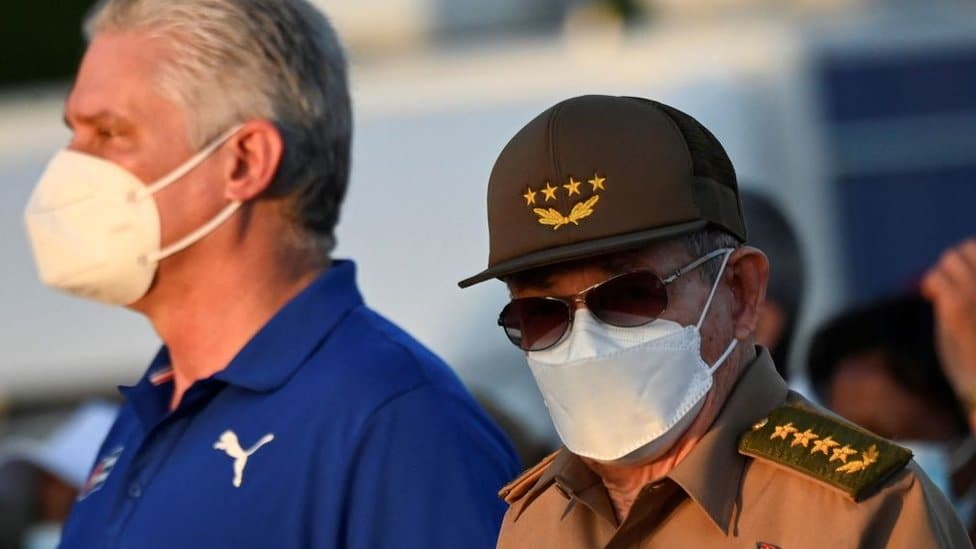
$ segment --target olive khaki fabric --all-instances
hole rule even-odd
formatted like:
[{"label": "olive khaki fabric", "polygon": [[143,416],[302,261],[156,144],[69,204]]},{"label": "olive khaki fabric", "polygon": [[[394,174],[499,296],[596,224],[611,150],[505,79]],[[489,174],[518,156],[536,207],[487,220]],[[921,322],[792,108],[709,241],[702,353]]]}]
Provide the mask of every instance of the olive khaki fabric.
[{"label": "olive khaki fabric", "polygon": [[[564,449],[502,491],[510,505],[500,533],[498,548],[724,548],[906,548],[971,547],[968,535],[944,497],[914,464],[901,449],[825,413],[789,390],[776,372],[767,351],[761,349],[758,358],[746,369],[709,432],[668,477],[644,488],[625,520],[618,524],[602,481],[578,458]],[[803,467],[802,458],[793,463],[783,455],[774,460],[777,443],[789,449],[794,439],[773,438],[768,449],[755,441],[791,421],[806,422],[833,440],[849,436],[860,453],[832,463],[829,473]],[[830,483],[829,475],[859,468],[853,465],[839,472],[835,470],[859,459],[864,466],[871,458],[884,467],[866,469],[870,479],[863,484]],[[740,444],[755,456],[740,453]]]}]

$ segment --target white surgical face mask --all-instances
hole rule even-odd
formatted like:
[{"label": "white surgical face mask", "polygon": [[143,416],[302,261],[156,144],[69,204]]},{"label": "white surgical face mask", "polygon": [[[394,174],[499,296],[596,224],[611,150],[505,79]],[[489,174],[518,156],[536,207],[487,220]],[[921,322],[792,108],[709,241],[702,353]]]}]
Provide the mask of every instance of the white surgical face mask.
[{"label": "white surgical face mask", "polygon": [[564,340],[550,349],[528,353],[528,363],[542,394],[561,440],[574,454],[604,462],[631,463],[653,459],[665,453],[689,426],[699,412],[712,385],[712,375],[734,350],[737,341],[733,340],[714,365],[708,366],[701,357],[701,328],[732,250],[726,250],[720,271],[697,324],[686,327],[665,319],[658,319],[644,326],[633,328],[619,328],[598,321],[585,309],[576,310],[572,330]]},{"label": "white surgical face mask", "polygon": [[161,250],[160,217],[153,195],[183,177],[207,158],[241,127],[237,126],[226,132],[166,176],[148,185],[119,165],[97,157],[64,149],[54,156],[32,193],[25,211],[25,221],[40,278],[46,285],[78,296],[113,305],[128,305],[143,297],[149,290],[159,261],[195,243],[213,231],[240,207],[240,201],[233,201],[208,223],[173,244]]}]

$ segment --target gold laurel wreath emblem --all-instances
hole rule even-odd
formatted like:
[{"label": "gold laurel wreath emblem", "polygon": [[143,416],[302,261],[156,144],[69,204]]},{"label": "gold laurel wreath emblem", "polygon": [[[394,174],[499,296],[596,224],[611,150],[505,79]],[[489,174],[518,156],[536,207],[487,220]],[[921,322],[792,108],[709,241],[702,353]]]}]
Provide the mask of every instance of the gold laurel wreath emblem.
[{"label": "gold laurel wreath emblem", "polygon": [[573,207],[568,216],[566,216],[554,208],[536,208],[532,211],[539,217],[538,222],[543,225],[553,226],[553,230],[557,230],[563,226],[571,223],[578,226],[580,220],[590,216],[594,213],[594,206],[599,202],[599,195],[595,195],[585,201],[578,202]]}]

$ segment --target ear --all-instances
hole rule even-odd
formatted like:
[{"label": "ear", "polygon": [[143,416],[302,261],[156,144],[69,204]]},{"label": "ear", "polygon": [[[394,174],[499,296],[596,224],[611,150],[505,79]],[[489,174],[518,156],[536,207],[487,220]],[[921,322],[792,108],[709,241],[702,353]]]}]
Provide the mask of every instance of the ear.
[{"label": "ear", "polygon": [[757,249],[749,246],[741,246],[730,256],[725,278],[735,297],[733,313],[734,336],[741,341],[745,341],[754,336],[758,326],[766,293],[769,275],[769,262],[764,253]]},{"label": "ear", "polygon": [[280,133],[272,122],[265,120],[255,120],[247,123],[230,139],[225,147],[233,156],[231,177],[225,191],[227,199],[245,202],[259,196],[270,186],[277,172],[284,150],[284,142]]}]

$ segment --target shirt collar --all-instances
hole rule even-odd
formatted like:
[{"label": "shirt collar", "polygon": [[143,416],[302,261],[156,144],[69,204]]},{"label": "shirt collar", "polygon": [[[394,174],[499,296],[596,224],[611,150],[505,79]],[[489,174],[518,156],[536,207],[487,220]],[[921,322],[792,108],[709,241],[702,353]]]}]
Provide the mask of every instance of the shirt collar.
[{"label": "shirt collar", "polygon": [[[776,371],[768,351],[757,346],[758,356],[748,366],[734,387],[717,418],[702,439],[668,476],[700,506],[723,533],[728,532],[737,499],[746,458],[738,453],[738,438],[758,420],[764,417],[787,398],[788,388]],[[567,506],[577,499],[611,524],[617,525],[611,502],[599,476],[586,466],[579,457],[564,448],[529,492],[519,502],[514,516],[516,520],[530,503],[552,484],[567,498]]]},{"label": "shirt collar", "polygon": [[[212,377],[216,380],[257,392],[271,391],[285,383],[304,362],[308,355],[316,349],[319,343],[350,311],[364,303],[355,283],[356,268],[352,261],[335,260],[327,270],[277,312],[251,339],[225,368]],[[119,387],[127,397],[137,389],[139,393],[154,392],[154,388],[167,384],[172,379],[167,347],[163,346],[140,382],[135,387]]]},{"label": "shirt collar", "polygon": [[759,353],[739,379],[710,429],[668,476],[679,485],[708,515],[712,521],[723,533],[728,532],[739,491],[746,458],[738,453],[738,438],[753,425],[786,400],[788,393],[787,385],[777,373],[767,350],[757,346]]},{"label": "shirt collar", "polygon": [[271,391],[283,385],[297,370],[318,345],[351,310],[363,304],[363,300],[357,288],[355,280],[355,264],[351,261],[335,260],[330,268],[284,306],[239,352],[227,367],[214,375],[214,379],[257,392]]},{"label": "shirt collar", "polygon": [[[169,397],[171,393],[172,369],[169,365],[169,358],[167,350],[164,346],[157,353],[146,372],[137,384],[130,386],[118,386],[119,391],[132,407],[137,417],[145,429],[149,429],[168,413]],[[165,389],[160,388],[167,385]]]},{"label": "shirt collar", "polygon": [[[595,473],[577,456],[563,448],[529,491],[517,503],[513,519],[517,520],[527,506],[553,484],[556,488],[567,500],[567,507],[575,500],[581,502],[599,516],[616,525],[615,515],[608,495],[600,477]],[[568,513],[564,512],[563,517]]]}]

